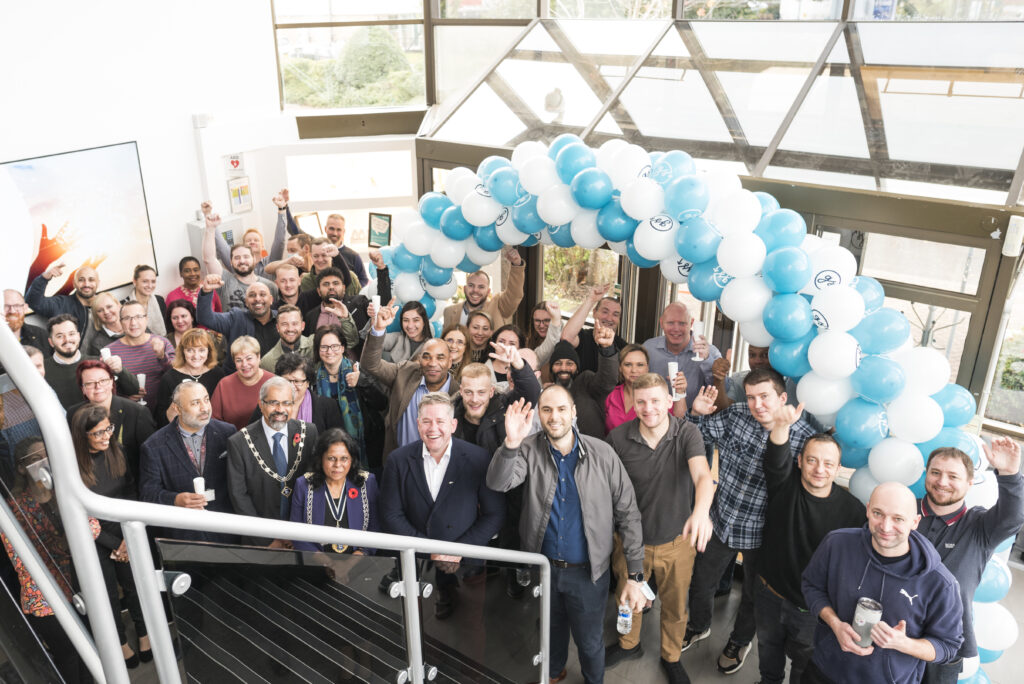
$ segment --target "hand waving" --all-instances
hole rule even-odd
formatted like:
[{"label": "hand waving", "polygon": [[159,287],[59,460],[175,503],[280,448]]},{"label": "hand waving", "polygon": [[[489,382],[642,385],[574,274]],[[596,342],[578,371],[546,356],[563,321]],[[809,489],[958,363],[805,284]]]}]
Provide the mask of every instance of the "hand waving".
[{"label": "hand waving", "polygon": [[715,387],[708,385],[700,389],[697,395],[694,399],[690,411],[696,415],[710,415],[716,410],[715,401],[718,395],[718,391]]},{"label": "hand waving", "polygon": [[985,455],[994,470],[999,474],[1014,474],[1019,472],[1021,464],[1021,448],[1019,444],[1004,435],[992,438],[991,447],[985,449]]},{"label": "hand waving", "polygon": [[519,350],[514,346],[505,344],[498,342],[492,342],[490,346],[494,347],[495,351],[490,353],[489,357],[494,360],[505,363],[514,368],[521,369],[523,365],[523,360],[519,353]]},{"label": "hand waving", "polygon": [[534,412],[530,403],[520,399],[508,406],[505,417],[506,436],[505,446],[510,449],[517,449],[521,443],[529,434],[532,428]]}]

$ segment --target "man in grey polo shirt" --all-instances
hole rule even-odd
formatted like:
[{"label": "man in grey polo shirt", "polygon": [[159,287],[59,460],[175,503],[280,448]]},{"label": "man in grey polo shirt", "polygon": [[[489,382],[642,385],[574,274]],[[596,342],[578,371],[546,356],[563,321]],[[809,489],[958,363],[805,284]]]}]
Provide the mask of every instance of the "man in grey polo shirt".
[{"label": "man in grey polo shirt", "polygon": [[[641,515],[644,546],[644,574],[657,580],[661,604],[661,663],[670,684],[686,684],[689,679],[680,661],[687,616],[686,607],[691,577],[697,550],[703,551],[713,531],[709,513],[714,493],[712,477],[706,460],[703,437],[696,425],[667,413],[672,403],[665,378],[648,372],[632,384],[637,418],[615,428],[607,439],[620,458],[633,485]],[[640,640],[642,612],[633,615],[632,630],[606,649],[605,658],[607,668],[625,659],[642,657],[643,649]],[[616,575],[624,580],[627,570],[621,543],[617,541],[612,560]],[[691,493],[694,489],[695,501],[691,503]]]},{"label": "man in grey polo shirt", "polygon": [[[713,384],[712,367],[715,360],[721,357],[721,353],[702,336],[694,337],[691,333],[693,318],[685,305],[680,302],[671,302],[664,310],[658,321],[664,335],[646,340],[643,345],[650,355],[649,368],[651,372],[667,378],[669,362],[676,362],[680,371],[685,374],[687,381],[686,402],[690,407],[699,390],[706,385]],[[701,360],[695,361],[693,356],[698,356]]]}]

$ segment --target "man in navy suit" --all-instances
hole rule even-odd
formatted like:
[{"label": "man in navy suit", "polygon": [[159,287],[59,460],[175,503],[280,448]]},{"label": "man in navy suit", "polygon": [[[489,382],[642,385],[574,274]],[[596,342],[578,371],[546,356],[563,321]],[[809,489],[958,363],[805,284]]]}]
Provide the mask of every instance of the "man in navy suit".
[{"label": "man in navy suit", "polygon": [[[485,546],[500,529],[505,515],[504,495],[487,488],[485,478],[491,455],[480,447],[451,436],[457,425],[450,396],[442,392],[430,392],[421,399],[418,406],[417,428],[420,440],[394,450],[387,458],[382,478],[380,506],[384,530],[390,533]],[[434,612],[438,619],[447,619],[454,610],[457,582],[455,573],[462,559],[458,556],[434,554],[430,557],[435,563],[438,594]]]},{"label": "man in navy suit", "polygon": [[[233,512],[227,485],[227,465],[226,450],[229,437],[235,432],[234,425],[213,419],[208,391],[201,383],[187,380],[175,388],[171,399],[180,414],[171,423],[152,434],[141,446],[140,467],[140,493],[142,501],[223,512]],[[180,539],[229,543],[237,543],[237,536],[216,533],[168,528],[164,531],[167,536]],[[204,478],[204,490],[213,492],[213,498],[208,501],[204,493],[195,493],[194,480],[197,476]]]}]

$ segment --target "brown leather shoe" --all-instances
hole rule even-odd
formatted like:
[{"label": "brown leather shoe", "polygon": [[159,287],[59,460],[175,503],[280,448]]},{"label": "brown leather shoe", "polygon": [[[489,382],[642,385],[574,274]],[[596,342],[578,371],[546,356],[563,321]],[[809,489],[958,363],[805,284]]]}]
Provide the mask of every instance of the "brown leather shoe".
[{"label": "brown leather shoe", "polygon": [[[566,679],[567,675],[567,670],[563,669],[557,676],[549,678],[549,684],[557,684],[562,681]],[[539,684],[539,682],[534,682],[531,684]]]}]

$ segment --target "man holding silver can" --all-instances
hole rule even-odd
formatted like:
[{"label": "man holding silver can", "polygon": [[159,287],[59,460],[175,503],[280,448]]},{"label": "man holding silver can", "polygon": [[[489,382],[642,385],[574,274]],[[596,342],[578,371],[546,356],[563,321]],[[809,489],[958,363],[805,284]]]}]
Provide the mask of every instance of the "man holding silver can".
[{"label": "man holding silver can", "polygon": [[820,618],[814,637],[815,651],[801,681],[810,683],[921,682],[927,662],[944,663],[956,658],[963,640],[962,605],[957,581],[945,567],[931,543],[915,529],[920,521],[915,497],[906,486],[892,482],[877,486],[867,504],[867,527],[836,530],[824,538],[803,574],[802,590],[810,612]]}]

